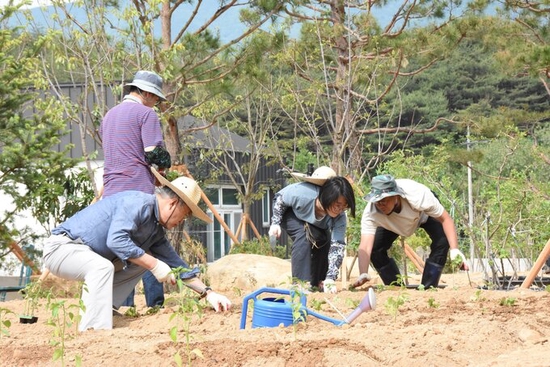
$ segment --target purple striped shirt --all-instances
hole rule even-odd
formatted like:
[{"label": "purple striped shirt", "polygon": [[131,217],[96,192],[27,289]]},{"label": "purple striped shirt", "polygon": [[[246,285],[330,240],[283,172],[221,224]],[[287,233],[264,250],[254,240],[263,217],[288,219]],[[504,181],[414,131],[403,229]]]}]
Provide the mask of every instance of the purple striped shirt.
[{"label": "purple striped shirt", "polygon": [[102,139],[104,155],[104,168],[103,181],[104,187],[103,198],[125,190],[135,190],[151,194],[155,192],[154,178],[145,159],[145,148],[151,146],[164,146],[162,131],[159,119],[155,111],[151,108],[132,101],[124,101],[108,111],[101,124],[99,132]]}]

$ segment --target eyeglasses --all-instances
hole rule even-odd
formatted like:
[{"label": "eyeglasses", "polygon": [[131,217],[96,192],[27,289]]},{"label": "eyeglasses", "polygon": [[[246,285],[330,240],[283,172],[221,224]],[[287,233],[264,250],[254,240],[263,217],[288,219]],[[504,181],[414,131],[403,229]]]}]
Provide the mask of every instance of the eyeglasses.
[{"label": "eyeglasses", "polygon": [[338,212],[342,212],[348,209],[349,208],[347,204],[348,203],[344,204],[337,202],[336,202],[331,205],[331,209]]}]

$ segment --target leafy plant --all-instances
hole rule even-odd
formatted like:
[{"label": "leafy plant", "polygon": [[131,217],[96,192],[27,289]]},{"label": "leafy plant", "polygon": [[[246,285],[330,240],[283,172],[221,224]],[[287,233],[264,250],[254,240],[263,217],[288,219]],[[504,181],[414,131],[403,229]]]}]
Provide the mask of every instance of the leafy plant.
[{"label": "leafy plant", "polygon": [[433,297],[430,297],[428,300],[428,306],[431,308],[437,308],[439,307],[439,303],[437,303]]},{"label": "leafy plant", "polygon": [[346,298],[345,303],[348,306],[352,309],[354,309],[358,307],[360,303],[360,300],[350,299],[351,298]]},{"label": "leafy plant", "polygon": [[[175,325],[169,329],[169,334],[171,339],[177,346],[178,342],[178,331],[183,327],[185,346],[185,354],[187,357],[187,365],[190,367],[193,355],[204,358],[201,350],[197,348],[191,349],[191,344],[192,336],[190,332],[190,328],[193,315],[195,315],[199,318],[202,317],[203,307],[199,299],[196,298],[194,292],[189,289],[180,278],[180,273],[188,271],[188,269],[178,268],[172,270],[176,277],[176,284],[178,289],[177,296],[167,299],[165,303],[172,302],[176,302],[176,308],[168,320],[175,321]],[[183,366],[183,357],[178,349],[173,358],[177,366]]]},{"label": "leafy plant", "polygon": [[475,302],[481,302],[486,300],[482,295],[482,290],[478,289],[475,293],[475,295],[471,297],[471,300]]},{"label": "leafy plant", "polygon": [[293,321],[293,328],[294,338],[296,341],[297,327],[298,323],[302,321],[306,321],[307,311],[303,306],[302,301],[305,297],[303,290],[303,287],[297,287],[290,292],[291,298],[290,306],[291,306]]},{"label": "leafy plant", "polygon": [[401,293],[396,297],[389,297],[384,305],[387,312],[394,318],[394,323],[396,320],[397,316],[399,313],[399,308],[408,301],[408,295],[405,293]]},{"label": "leafy plant", "polygon": [[11,326],[11,321],[6,317],[9,315],[14,314],[12,311],[6,308],[0,308],[0,337],[1,339],[4,335],[9,336],[9,329]]},{"label": "leafy plant", "polygon": [[140,315],[137,311],[136,307],[134,306],[132,306],[127,309],[124,314],[125,316],[130,317],[136,318],[140,316]]},{"label": "leafy plant", "polygon": [[506,298],[502,298],[499,303],[502,306],[511,307],[515,305],[517,300],[516,298],[510,297],[504,297]]},{"label": "leafy plant", "polygon": [[321,310],[323,304],[326,304],[326,301],[317,299],[312,299],[311,302],[311,306],[314,310],[319,311]]},{"label": "leafy plant", "polygon": [[40,298],[45,297],[50,292],[43,289],[41,281],[37,281],[28,283],[26,287],[21,290],[20,292],[23,296],[25,302],[24,311],[20,317],[25,318],[31,318],[35,317],[35,313],[39,305]]},{"label": "leafy plant", "polygon": [[[62,365],[65,366],[65,357],[66,347],[65,343],[68,338],[73,337],[67,331],[74,325],[76,328],[81,319],[80,310],[85,310],[85,306],[81,298],[79,300],[79,304],[72,304],[67,306],[65,300],[53,302],[48,297],[48,307],[51,313],[47,325],[54,327],[53,334],[53,338],[49,343],[55,348],[54,350],[52,359],[55,361],[60,360]],[[76,366],[81,366],[82,362],[82,357],[79,355],[75,355],[75,362]],[[72,312],[75,308],[77,312]],[[77,330],[75,330],[75,334],[77,334]]]},{"label": "leafy plant", "polygon": [[277,245],[274,251],[271,247],[268,236],[263,236],[259,239],[246,240],[238,244],[233,245],[231,249],[230,254],[257,254],[267,256],[274,256],[282,259],[286,258],[286,247]]}]

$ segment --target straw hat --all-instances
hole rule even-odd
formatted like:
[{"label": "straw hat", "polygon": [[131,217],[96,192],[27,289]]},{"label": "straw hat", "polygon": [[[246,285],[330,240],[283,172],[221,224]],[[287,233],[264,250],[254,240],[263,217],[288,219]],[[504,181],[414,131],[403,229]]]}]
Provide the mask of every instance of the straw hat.
[{"label": "straw hat", "polygon": [[291,174],[294,178],[314,184],[319,186],[323,186],[327,179],[331,178],[336,176],[336,172],[331,168],[327,166],[320,166],[313,172],[311,176],[307,176],[306,174],[300,173],[295,173],[291,172]]},{"label": "straw hat", "polygon": [[404,193],[401,188],[398,187],[394,177],[388,174],[375,176],[371,181],[371,192],[364,199],[373,203],[377,202],[385,198],[390,196],[394,196],[398,195],[404,197]]},{"label": "straw hat", "polygon": [[132,82],[125,85],[128,86],[134,86],[146,92],[152,93],[154,94],[163,100],[167,100],[162,92],[163,80],[160,76],[153,72],[149,71],[141,70],[136,73]]},{"label": "straw hat", "polygon": [[201,198],[202,191],[198,185],[197,182],[190,178],[183,176],[176,179],[170,182],[164,177],[152,166],[151,170],[158,180],[163,186],[167,186],[171,189],[182,199],[192,212],[192,215],[202,220],[207,223],[212,223],[212,219],[197,206]]}]

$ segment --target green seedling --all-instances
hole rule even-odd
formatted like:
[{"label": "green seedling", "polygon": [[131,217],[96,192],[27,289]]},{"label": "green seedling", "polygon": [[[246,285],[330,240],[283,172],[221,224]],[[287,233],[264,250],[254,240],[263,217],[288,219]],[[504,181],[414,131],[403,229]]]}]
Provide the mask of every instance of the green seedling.
[{"label": "green seedling", "polygon": [[346,298],[345,301],[346,306],[351,307],[349,308],[354,309],[358,307],[360,303],[360,300],[356,300],[348,298]]},{"label": "green seedling", "polygon": [[394,322],[396,322],[397,316],[399,313],[399,308],[408,301],[408,296],[406,293],[402,293],[398,295],[400,296],[394,297],[389,297],[384,305],[387,312],[394,318]]},{"label": "green seedling", "polygon": [[125,316],[130,317],[136,318],[140,316],[135,306],[132,306],[127,309],[124,314]]},{"label": "green seedling", "polygon": [[502,306],[511,307],[515,305],[517,300],[515,298],[509,297],[505,297],[507,298],[502,298],[499,303]]},{"label": "green seedling", "polygon": [[[179,341],[179,330],[183,329],[184,334],[183,337],[185,345],[185,354],[187,358],[187,365],[191,367],[191,362],[194,355],[203,359],[204,357],[201,350],[197,348],[191,349],[191,342],[193,338],[190,331],[191,322],[194,315],[201,319],[204,306],[196,296],[196,293],[188,288],[180,277],[180,273],[189,271],[190,269],[178,268],[172,270],[176,277],[176,283],[178,291],[176,296],[166,300],[165,303],[171,302],[175,302],[176,306],[175,310],[170,316],[169,320],[175,322],[174,326],[170,328],[169,333],[171,339],[178,347]],[[184,362],[182,355],[178,349],[173,357],[177,366],[182,367]]]},{"label": "green seedling", "polygon": [[486,300],[482,295],[482,290],[478,289],[475,293],[475,295],[471,297],[471,300],[475,302],[482,302]]},{"label": "green seedling", "polygon": [[157,305],[151,307],[147,310],[145,314],[148,315],[152,315],[156,314],[161,310],[161,306]]},{"label": "green seedling", "polygon": [[428,300],[428,306],[431,308],[437,308],[439,307],[439,303],[437,303],[433,297],[430,297]]},{"label": "green seedling", "polygon": [[304,294],[301,290],[297,288],[297,289],[291,292],[291,302],[290,304],[292,312],[293,320],[293,325],[294,339],[296,340],[297,331],[297,327],[298,323],[302,321],[306,321],[307,312],[303,306],[302,301]]},{"label": "green seedling", "polygon": [[46,297],[49,292],[42,289],[42,285],[40,281],[28,283],[26,287],[21,290],[20,292],[23,296],[25,302],[24,311],[20,318],[31,319],[35,317],[35,314],[40,302],[40,298]]},{"label": "green seedling", "polygon": [[327,303],[325,302],[327,301],[316,299],[312,299],[311,302],[311,306],[314,310],[319,311],[322,309],[322,305]]},{"label": "green seedling", "polygon": [[11,326],[11,322],[8,318],[8,314],[9,315],[15,314],[12,311],[6,308],[0,308],[0,340],[5,334],[5,336],[9,336],[9,330]]},{"label": "green seedling", "polygon": [[[46,325],[53,326],[53,338],[49,343],[54,347],[53,360],[54,361],[60,360],[62,366],[65,366],[66,350],[66,341],[74,336],[69,333],[69,329],[74,326],[75,328],[75,336],[78,332],[77,327],[81,318],[80,311],[85,309],[82,299],[79,299],[79,304],[75,304],[67,305],[65,300],[53,302],[48,297],[48,307],[51,313]],[[82,357],[79,355],[75,355],[75,366],[82,366]]]}]

